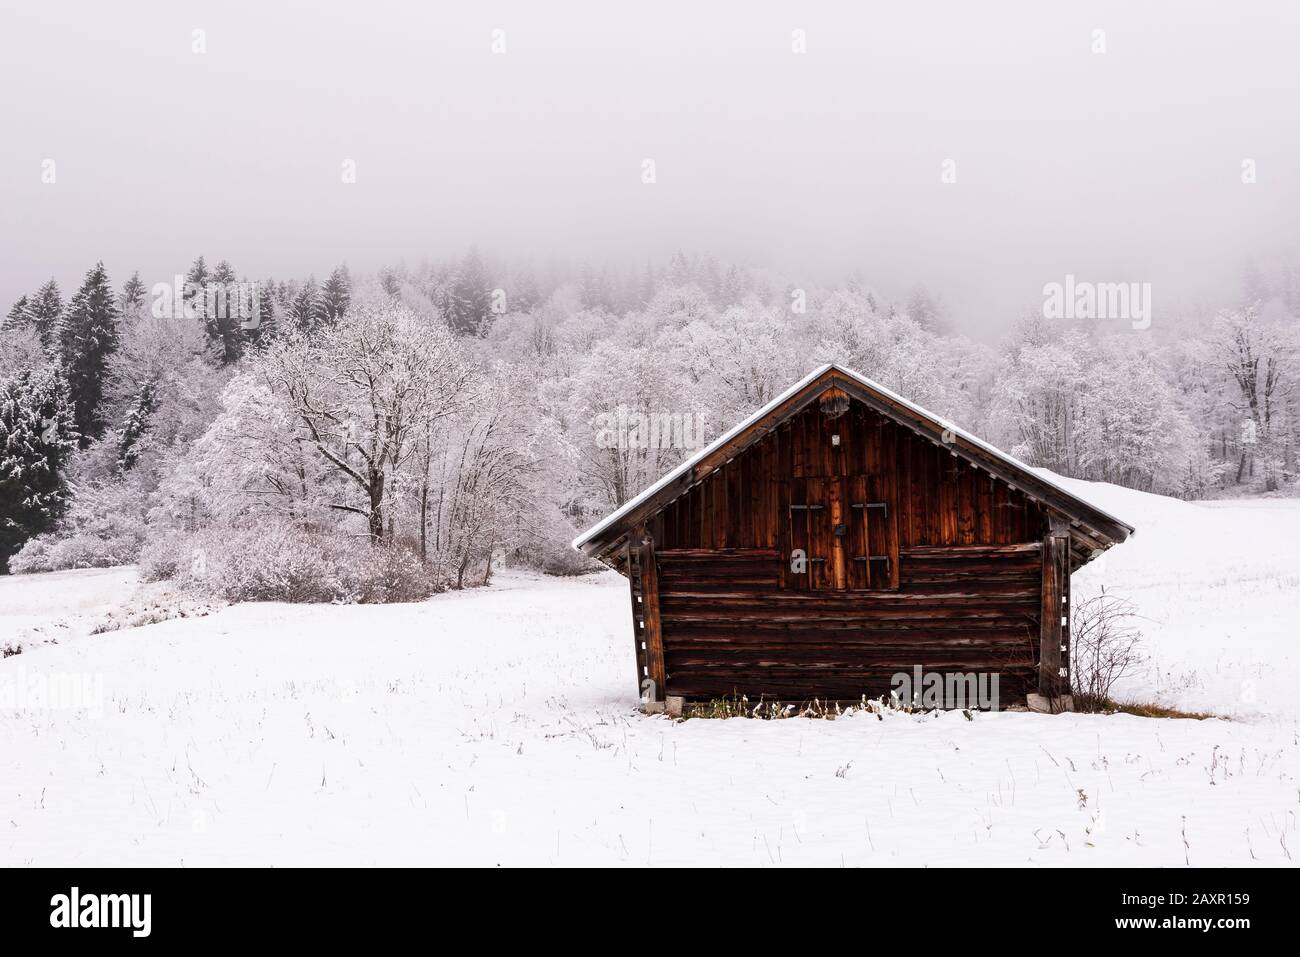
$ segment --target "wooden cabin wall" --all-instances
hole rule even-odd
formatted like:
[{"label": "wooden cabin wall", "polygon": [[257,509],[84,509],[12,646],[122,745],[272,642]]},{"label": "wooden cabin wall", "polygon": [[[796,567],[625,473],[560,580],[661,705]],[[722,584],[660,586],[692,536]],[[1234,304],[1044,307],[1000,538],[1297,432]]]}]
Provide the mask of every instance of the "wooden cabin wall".
[{"label": "wooden cabin wall", "polygon": [[[1041,506],[942,448],[854,401],[845,415],[829,420],[814,404],[756,443],[657,514],[648,525],[656,553],[667,693],[698,699],[743,694],[788,700],[817,697],[848,700],[888,693],[891,676],[919,665],[931,671],[998,672],[1003,701],[1018,698],[1034,687],[1041,607],[1041,549],[1047,519]],[[787,574],[790,540],[788,511],[782,508],[782,482],[812,478],[865,479],[873,496],[890,505],[898,567],[892,583],[874,577],[867,589],[800,589]]]},{"label": "wooden cabin wall", "polygon": [[[922,545],[982,545],[1041,541],[1046,529],[1044,511],[1032,500],[932,442],[854,401],[849,411],[836,420],[827,419],[814,405],[759,441],[654,516],[649,526],[658,549],[776,548],[785,517],[777,513],[777,481],[794,478],[870,476],[878,483],[882,497],[896,508],[900,548]],[[838,449],[831,444],[832,433],[842,436]]]}]

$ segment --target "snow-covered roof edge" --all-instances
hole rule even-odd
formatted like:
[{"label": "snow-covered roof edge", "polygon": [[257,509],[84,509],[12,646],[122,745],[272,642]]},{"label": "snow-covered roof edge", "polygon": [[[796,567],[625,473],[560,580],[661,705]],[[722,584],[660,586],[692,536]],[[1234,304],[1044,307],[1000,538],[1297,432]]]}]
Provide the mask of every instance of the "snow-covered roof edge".
[{"label": "snow-covered roof edge", "polygon": [[780,395],[733,427],[574,539],[570,545],[577,549],[604,531],[693,468],[701,461],[764,418],[829,371],[837,372],[905,407],[1013,467],[1034,476],[1038,481],[1070,499],[1078,501],[1132,533],[1136,531],[1133,526],[1043,475],[1041,471],[1033,469],[1021,461],[937,415],[857,372],[834,363],[827,363],[815,369]]}]

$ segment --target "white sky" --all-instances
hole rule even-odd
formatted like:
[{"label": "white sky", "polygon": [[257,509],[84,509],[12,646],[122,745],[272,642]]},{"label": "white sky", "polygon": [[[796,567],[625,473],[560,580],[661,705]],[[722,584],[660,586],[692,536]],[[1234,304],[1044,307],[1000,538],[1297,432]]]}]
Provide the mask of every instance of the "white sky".
[{"label": "white sky", "polygon": [[[320,276],[344,259],[355,271],[463,251],[471,242],[502,256],[622,259],[639,264],[683,247],[825,280],[854,269],[893,296],[921,281],[945,298],[957,322],[975,334],[1041,302],[1042,284],[1065,277],[1152,282],[1157,318],[1180,303],[1231,296],[1246,258],[1300,254],[1300,63],[1298,3],[673,3],[274,3],[237,2],[3,3],[0,47],[0,306],[54,274],[68,291],[98,257],[118,284],[137,267],[148,283],[165,279],[202,253],[252,276]],[[791,53],[791,30],[807,30],[807,54]],[[191,53],[191,30],[206,29],[207,54]],[[642,159],[656,160],[658,183],[641,183]],[[956,160],[957,184],[940,183],[941,162]],[[1241,162],[1256,160],[1258,183],[1241,183]],[[491,30],[506,31],[507,53],[491,53]],[[1105,29],[1107,53],[1091,53],[1092,30]],[[357,161],[357,183],[341,183],[343,160]],[[56,161],[57,183],[40,182],[44,159]]]}]

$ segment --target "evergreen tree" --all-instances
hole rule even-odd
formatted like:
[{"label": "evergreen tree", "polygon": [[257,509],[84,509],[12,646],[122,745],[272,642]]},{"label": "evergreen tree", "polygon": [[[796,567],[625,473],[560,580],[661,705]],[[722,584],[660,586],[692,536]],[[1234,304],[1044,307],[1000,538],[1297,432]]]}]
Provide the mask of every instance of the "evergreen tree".
[{"label": "evergreen tree", "polygon": [[579,283],[579,304],[585,309],[599,309],[612,312],[614,308],[610,279],[607,269],[603,268],[598,271],[588,265],[583,266]]},{"label": "evergreen tree", "polygon": [[310,335],[317,331],[324,322],[324,311],[319,288],[313,276],[309,279],[290,301],[287,311],[287,317],[291,325],[300,332]]},{"label": "evergreen tree", "polygon": [[210,339],[219,347],[222,364],[230,364],[240,357],[244,340],[242,309],[246,304],[241,301],[242,291],[233,267],[228,261],[222,260],[208,278],[203,299],[203,316],[205,328]]},{"label": "evergreen tree", "polygon": [[721,305],[726,306],[740,303],[744,297],[747,290],[745,282],[736,266],[732,264],[728,269],[722,283],[720,299]]},{"label": "evergreen tree", "polygon": [[685,253],[679,250],[673,256],[668,267],[668,280],[671,285],[680,286],[692,283],[695,279],[695,270]]},{"label": "evergreen tree", "polygon": [[453,332],[460,335],[480,336],[486,333],[490,321],[491,301],[492,293],[483,263],[477,249],[471,249],[462,263],[451,286],[447,310],[448,322]]},{"label": "evergreen tree", "polygon": [[62,299],[57,283],[52,279],[42,286],[28,306],[28,313],[31,323],[36,330],[47,355],[54,357],[57,352],[56,331],[63,309]]},{"label": "evergreen tree", "polygon": [[324,320],[331,325],[335,325],[343,318],[351,302],[351,279],[345,264],[334,270],[321,291],[321,303]]},{"label": "evergreen tree", "polygon": [[101,261],[89,271],[81,287],[69,304],[58,325],[58,346],[73,408],[74,420],[83,447],[102,433],[103,423],[100,417],[100,408],[109,358],[119,345],[119,313],[115,296]]},{"label": "evergreen tree", "polygon": [[202,306],[204,302],[204,290],[210,277],[204,258],[201,254],[191,266],[185,277],[185,284],[182,295],[183,302],[193,307],[194,314],[202,315]]},{"label": "evergreen tree", "polygon": [[147,295],[147,289],[141,279],[138,270],[132,274],[124,285],[119,300],[119,307],[123,316],[138,316],[142,313]]},{"label": "evergreen tree", "polygon": [[16,301],[7,314],[4,324],[5,327],[16,327],[25,325],[30,322],[29,307],[29,301],[27,296],[23,295]]},{"label": "evergreen tree", "polygon": [[380,272],[380,283],[383,290],[387,296],[394,298],[399,296],[401,289],[401,280],[399,275],[395,271],[388,267],[384,267]]},{"label": "evergreen tree", "polygon": [[256,344],[263,344],[273,339],[278,334],[278,322],[276,313],[277,295],[274,279],[263,283],[259,283],[256,304],[256,327],[248,331],[247,339]]},{"label": "evergreen tree", "polygon": [[26,370],[0,385],[0,573],[8,573],[8,561],[28,539],[53,527],[66,509],[71,496],[63,473],[76,442],[76,435],[65,383],[56,367],[47,366],[40,369]]},{"label": "evergreen tree", "polygon": [[128,471],[135,463],[139,453],[138,444],[148,427],[149,421],[157,407],[156,383],[151,380],[144,383],[128,411],[124,420],[118,450],[117,466],[122,471]]}]

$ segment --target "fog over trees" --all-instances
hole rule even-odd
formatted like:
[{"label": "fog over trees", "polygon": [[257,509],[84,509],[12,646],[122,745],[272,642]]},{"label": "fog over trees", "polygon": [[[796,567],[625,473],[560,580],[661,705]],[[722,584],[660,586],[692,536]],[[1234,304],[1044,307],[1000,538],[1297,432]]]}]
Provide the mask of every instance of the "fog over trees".
[{"label": "fog over trees", "polygon": [[505,2],[486,14],[471,4],[393,4],[337,17],[236,2],[203,13],[152,0],[122,8],[85,1],[12,9],[0,34],[0,124],[13,146],[0,159],[0,572],[140,562],[145,572],[228,595],[376,601],[483,582],[500,560],[577,572],[570,537],[824,361],[845,364],[1027,461],[1060,473],[1186,498],[1296,494],[1300,301],[1300,125],[1288,121],[1300,91],[1293,50],[1300,8],[1262,12],[1090,2],[1069,13],[1018,0],[996,18],[977,5],[842,5],[833,11],[757,1],[736,12],[670,0],[650,10]]},{"label": "fog over trees", "polygon": [[[1177,337],[1111,320],[1061,321],[1023,314],[1002,341],[990,345],[953,332],[944,308],[920,289],[896,304],[860,280],[806,289],[773,272],[683,252],[634,272],[592,263],[544,272],[469,248],[458,258],[357,277],[340,265],[328,280],[239,280],[228,262],[212,273],[196,258],[179,299],[162,288],[143,296],[136,275],[115,288],[97,263],[53,319],[32,304],[64,301],[49,282],[15,303],[0,333],[4,405],[0,413],[0,478],[7,492],[5,557],[12,572],[142,561],[148,575],[188,579],[236,596],[382,600],[483,582],[496,561],[524,562],[562,573],[581,570],[582,560],[566,546],[572,536],[823,362],[841,362],[1033,464],[1061,473],[1185,498],[1296,493],[1300,363],[1296,334],[1300,305],[1285,273],[1264,277],[1280,295],[1248,300],[1261,286],[1244,283],[1238,300],[1206,318],[1187,317]],[[210,303],[223,302],[238,316],[205,314]],[[230,286],[224,300],[212,295],[219,275]]]}]

